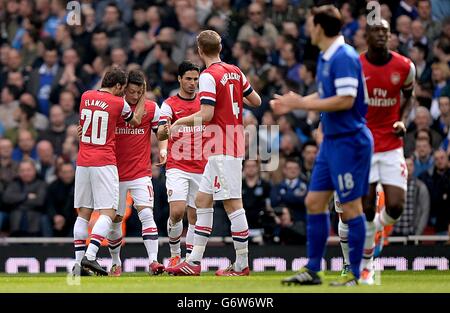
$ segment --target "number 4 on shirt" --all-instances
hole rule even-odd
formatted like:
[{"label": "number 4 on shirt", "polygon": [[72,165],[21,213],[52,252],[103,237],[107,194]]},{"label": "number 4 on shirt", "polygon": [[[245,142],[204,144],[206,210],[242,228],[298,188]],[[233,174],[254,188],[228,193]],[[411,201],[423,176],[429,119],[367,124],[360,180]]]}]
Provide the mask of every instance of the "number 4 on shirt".
[{"label": "number 4 on shirt", "polygon": [[232,107],[233,114],[238,120],[239,116],[240,110],[238,102],[235,102],[234,99],[234,95],[233,93],[234,89],[234,85],[232,84],[229,85],[230,91],[230,95]]}]

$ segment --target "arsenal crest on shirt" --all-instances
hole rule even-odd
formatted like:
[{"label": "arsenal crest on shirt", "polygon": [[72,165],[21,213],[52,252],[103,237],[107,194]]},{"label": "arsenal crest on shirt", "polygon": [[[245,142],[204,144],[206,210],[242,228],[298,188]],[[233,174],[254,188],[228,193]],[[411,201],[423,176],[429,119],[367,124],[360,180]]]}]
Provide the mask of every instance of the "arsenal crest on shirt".
[{"label": "arsenal crest on shirt", "polygon": [[401,77],[399,73],[398,72],[394,72],[391,74],[391,78],[390,78],[392,83],[395,85],[397,85],[400,81]]}]

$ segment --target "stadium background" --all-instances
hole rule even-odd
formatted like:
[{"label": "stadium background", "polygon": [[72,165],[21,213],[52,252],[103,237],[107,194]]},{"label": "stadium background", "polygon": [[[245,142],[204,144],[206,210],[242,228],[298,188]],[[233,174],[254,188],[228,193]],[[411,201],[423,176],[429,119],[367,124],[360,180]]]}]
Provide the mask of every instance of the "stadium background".
[{"label": "stadium background", "polygon": [[[366,18],[365,1],[251,0],[81,1],[81,25],[66,24],[66,1],[51,0],[0,0],[0,238],[0,272],[6,271],[7,257],[36,257],[41,271],[46,268],[45,261],[48,257],[71,258],[69,245],[34,245],[13,243],[16,237],[71,237],[76,213],[73,208],[73,178],[78,145],[77,129],[79,97],[85,90],[98,88],[103,74],[108,67],[114,65],[128,69],[139,68],[145,72],[149,81],[147,95],[160,105],[165,98],[177,92],[177,65],[186,58],[203,65],[196,52],[195,37],[203,28],[214,29],[222,35],[224,61],[234,63],[242,69],[263,99],[262,108],[245,110],[243,118],[246,125],[279,125],[280,133],[276,138],[257,137],[260,143],[270,141],[279,148],[281,157],[279,169],[273,172],[252,172],[250,162],[244,168],[244,204],[249,222],[255,255],[251,258],[271,257],[269,250],[281,254],[272,256],[288,260],[286,269],[291,269],[292,259],[306,253],[296,246],[305,244],[305,215],[304,198],[316,152],[318,114],[300,111],[277,117],[270,110],[268,102],[274,93],[284,93],[290,90],[306,95],[315,91],[315,66],[318,50],[311,45],[304,23],[310,6],[326,3],[336,3],[346,21],[341,33],[361,53],[367,48],[364,36]],[[450,89],[450,2],[444,0],[410,1],[381,1],[381,15],[390,22],[393,34],[389,44],[391,49],[411,58],[418,69],[414,106],[408,121],[408,131],[405,138],[405,156],[412,159],[416,169],[408,181],[422,191],[420,199],[411,195],[407,199],[408,217],[391,234],[403,237],[399,248],[407,261],[407,268],[412,269],[415,257],[433,257],[434,267],[448,270],[449,250],[447,245],[450,220],[450,171],[449,167]],[[165,237],[168,208],[165,186],[164,170],[154,167],[155,215],[160,237]],[[229,223],[220,203],[216,203],[213,236],[218,238],[219,248],[211,247],[218,257],[226,256],[220,246],[229,233]],[[127,237],[140,237],[140,223],[134,211],[129,207],[125,231]],[[34,160],[36,173],[19,174],[18,168],[21,161]],[[136,257],[145,252],[135,244],[128,244],[123,251],[124,256]],[[416,146],[416,138],[427,138],[429,143],[425,146]],[[425,237],[416,245],[413,235],[435,235],[439,237]],[[387,248],[386,256],[399,256],[394,249]],[[157,158],[156,140],[153,136],[153,160]],[[24,201],[30,193],[36,194],[36,201]],[[168,255],[165,243],[161,250],[161,258]],[[330,257],[339,255],[338,250],[331,247]],[[332,215],[334,228],[331,233],[336,233],[336,217]]]}]

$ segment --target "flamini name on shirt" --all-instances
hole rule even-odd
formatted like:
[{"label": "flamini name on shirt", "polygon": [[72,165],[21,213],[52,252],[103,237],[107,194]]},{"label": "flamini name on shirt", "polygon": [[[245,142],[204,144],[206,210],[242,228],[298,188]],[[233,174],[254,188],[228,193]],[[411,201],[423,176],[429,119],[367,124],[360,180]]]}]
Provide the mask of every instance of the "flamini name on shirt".
[{"label": "flamini name on shirt", "polygon": [[224,85],[226,84],[228,80],[240,80],[240,75],[236,73],[224,73],[220,81],[221,84]]},{"label": "flamini name on shirt", "polygon": [[95,106],[99,107],[103,110],[107,110],[105,109],[108,108],[109,105],[103,101],[99,100],[93,100],[86,99],[85,102],[85,106],[87,107],[91,106]]}]

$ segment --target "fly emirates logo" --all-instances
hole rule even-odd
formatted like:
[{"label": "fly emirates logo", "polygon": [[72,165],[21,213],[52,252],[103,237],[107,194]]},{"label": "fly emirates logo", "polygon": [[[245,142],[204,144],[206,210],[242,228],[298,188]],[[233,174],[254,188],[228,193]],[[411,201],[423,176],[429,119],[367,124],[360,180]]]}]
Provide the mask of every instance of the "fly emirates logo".
[{"label": "fly emirates logo", "polygon": [[119,135],[144,135],[145,133],[145,129],[143,128],[136,128],[128,127],[129,124],[127,122],[126,127],[116,127],[116,134]]},{"label": "fly emirates logo", "polygon": [[386,89],[377,88],[373,88],[373,97],[369,97],[369,106],[380,107],[388,107],[395,106],[397,103],[397,98],[386,98],[386,97],[388,93]]},{"label": "fly emirates logo", "polygon": [[184,126],[180,128],[179,133],[191,133],[204,132],[206,128],[206,125],[198,125],[194,126]]}]

